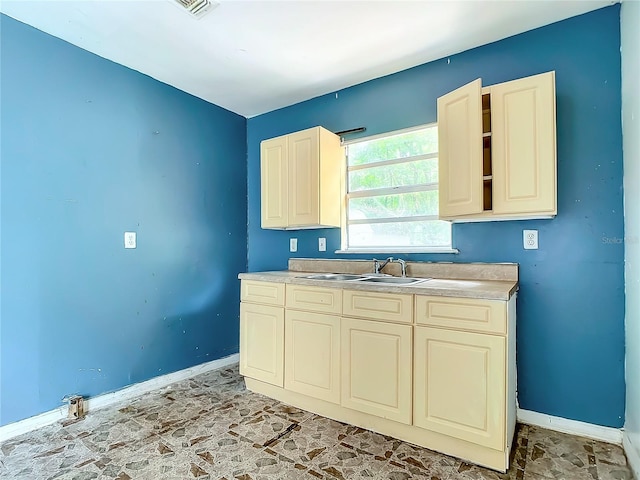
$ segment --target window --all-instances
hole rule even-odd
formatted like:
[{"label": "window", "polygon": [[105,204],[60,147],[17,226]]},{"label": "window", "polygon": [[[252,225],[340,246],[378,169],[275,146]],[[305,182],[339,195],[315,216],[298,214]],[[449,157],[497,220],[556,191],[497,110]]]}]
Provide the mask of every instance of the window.
[{"label": "window", "polygon": [[438,150],[437,123],[425,126],[357,140],[347,143],[346,223],[343,227],[343,251],[451,251],[451,224],[447,222],[438,220]]}]

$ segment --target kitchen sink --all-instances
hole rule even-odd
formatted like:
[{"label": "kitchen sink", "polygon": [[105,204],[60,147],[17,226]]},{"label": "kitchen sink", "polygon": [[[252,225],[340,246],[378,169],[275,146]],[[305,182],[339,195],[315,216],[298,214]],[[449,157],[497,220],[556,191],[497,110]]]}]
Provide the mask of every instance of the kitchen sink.
[{"label": "kitchen sink", "polygon": [[355,274],[343,274],[328,273],[324,274],[317,274],[301,277],[304,278],[316,280],[326,280],[341,281],[360,280],[365,278],[364,276]]},{"label": "kitchen sink", "polygon": [[426,278],[419,278],[397,277],[369,277],[367,278],[362,278],[361,282],[373,283],[390,284],[399,284],[408,285],[430,280]]},{"label": "kitchen sink", "polygon": [[385,284],[410,285],[429,280],[431,279],[427,278],[394,277],[394,276],[383,274],[365,274],[361,275],[357,274],[327,273],[315,274],[302,276],[301,278],[316,280],[341,281],[353,281],[370,283]]}]

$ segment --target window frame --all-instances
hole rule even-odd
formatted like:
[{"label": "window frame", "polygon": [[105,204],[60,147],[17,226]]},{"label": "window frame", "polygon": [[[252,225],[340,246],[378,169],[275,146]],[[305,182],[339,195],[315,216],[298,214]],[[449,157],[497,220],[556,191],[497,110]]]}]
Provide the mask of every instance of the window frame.
[{"label": "window frame", "polygon": [[[348,242],[348,225],[361,224],[426,221],[439,220],[439,215],[430,215],[373,219],[348,220],[349,199],[438,190],[439,182],[434,182],[404,186],[378,188],[352,192],[348,192],[349,172],[365,169],[437,158],[440,152],[424,154],[403,158],[398,158],[360,165],[349,168],[348,161],[348,156],[345,151],[342,178],[342,193],[343,203],[341,227],[341,248],[335,253],[460,253],[457,249],[453,248],[454,241],[453,228],[451,228],[451,242],[449,246],[415,246],[405,247],[395,246],[373,247],[349,247]],[[342,140],[342,146],[347,147],[353,144],[385,138],[437,126],[435,122],[349,140]]]}]

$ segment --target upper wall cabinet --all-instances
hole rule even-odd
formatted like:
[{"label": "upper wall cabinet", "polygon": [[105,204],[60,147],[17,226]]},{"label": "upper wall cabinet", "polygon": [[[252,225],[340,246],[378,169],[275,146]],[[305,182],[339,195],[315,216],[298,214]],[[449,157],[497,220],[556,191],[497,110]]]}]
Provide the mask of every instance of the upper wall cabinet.
[{"label": "upper wall cabinet", "polygon": [[340,227],[341,190],[343,149],[338,136],[321,127],[313,128],[267,140],[261,141],[261,228],[282,229],[291,229]]},{"label": "upper wall cabinet", "polygon": [[548,218],[557,214],[555,91],[555,72],[538,75],[483,88],[479,79],[443,96],[438,99],[439,161],[439,216],[443,219],[459,221]]}]

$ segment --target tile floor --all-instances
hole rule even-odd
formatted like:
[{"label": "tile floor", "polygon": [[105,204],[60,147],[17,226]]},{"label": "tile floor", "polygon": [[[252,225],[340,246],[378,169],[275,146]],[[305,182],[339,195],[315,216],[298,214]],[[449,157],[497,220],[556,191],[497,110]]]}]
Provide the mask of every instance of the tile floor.
[{"label": "tile floor", "polygon": [[617,446],[524,425],[518,425],[511,470],[504,475],[388,437],[321,417],[247,391],[237,369],[233,367],[212,371],[141,397],[130,403],[93,412],[84,419],[70,425],[56,424],[0,444],[0,478],[28,480],[60,479],[77,480],[104,479],[200,479],[253,480],[272,479],[467,480],[499,479],[632,480],[622,448]]}]

